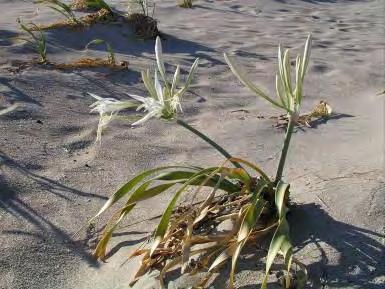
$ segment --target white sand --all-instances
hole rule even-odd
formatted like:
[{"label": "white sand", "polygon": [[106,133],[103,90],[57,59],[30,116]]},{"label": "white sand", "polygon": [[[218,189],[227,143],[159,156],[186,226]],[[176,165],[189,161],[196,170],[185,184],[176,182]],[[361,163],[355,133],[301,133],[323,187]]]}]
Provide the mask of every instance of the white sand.
[{"label": "white sand", "polygon": [[[240,85],[225,64],[222,55],[224,51],[235,53],[239,62],[245,66],[251,78],[266,86],[273,92],[277,45],[280,40],[288,47],[300,47],[309,32],[314,33],[313,51],[305,88],[305,111],[325,99],[341,116],[294,135],[284,179],[292,183],[293,200],[302,206],[293,212],[295,243],[298,248],[297,257],[308,265],[312,288],[385,288],[385,204],[383,127],[384,96],[375,95],[384,89],[384,1],[316,1],[284,0],[198,1],[194,9],[178,9],[173,1],[158,1],[155,15],[165,36],[164,47],[167,62],[187,69],[198,55],[202,60],[193,88],[194,94],[187,95],[184,102],[185,119],[215,139],[235,155],[254,161],[273,174],[277,164],[277,154],[281,148],[283,133],[272,128],[272,120],[256,119],[258,115],[274,115],[279,114]],[[106,264],[99,264],[91,260],[84,229],[79,236],[73,236],[97,211],[109,195],[137,172],[150,167],[174,163],[203,165],[218,164],[222,159],[210,147],[179,127],[154,120],[134,130],[125,122],[114,122],[104,135],[101,149],[94,145],[97,116],[88,114],[92,100],[85,92],[93,92],[106,97],[126,98],[125,92],[145,94],[139,75],[140,70],[154,65],[153,41],[135,41],[127,28],[97,25],[84,32],[62,31],[47,31],[49,43],[48,56],[52,61],[65,62],[86,56],[106,57],[102,46],[83,51],[85,44],[96,37],[108,40],[116,51],[118,59],[130,61],[129,71],[111,74],[106,70],[84,70],[63,72],[32,66],[14,74],[19,62],[35,58],[34,52],[20,41],[14,39],[18,32],[16,18],[20,17],[26,22],[46,23],[60,19],[59,15],[43,7],[37,15],[33,15],[37,6],[25,1],[2,1],[0,5],[0,104],[5,106],[18,101],[20,108],[0,118],[0,288],[56,289],[125,288],[135,268],[133,263],[120,266],[135,244],[147,236],[155,226],[156,220],[121,230],[123,234],[113,239],[115,253]],[[263,264],[259,259],[241,259],[236,288],[251,289],[258,283]],[[169,194],[142,204],[127,220],[127,224],[158,214],[170,198]],[[124,10],[124,1],[110,1],[118,9]],[[214,283],[213,288],[225,288],[223,278]],[[327,286],[321,287],[321,279],[327,279]],[[249,113],[232,111],[245,108]]]}]

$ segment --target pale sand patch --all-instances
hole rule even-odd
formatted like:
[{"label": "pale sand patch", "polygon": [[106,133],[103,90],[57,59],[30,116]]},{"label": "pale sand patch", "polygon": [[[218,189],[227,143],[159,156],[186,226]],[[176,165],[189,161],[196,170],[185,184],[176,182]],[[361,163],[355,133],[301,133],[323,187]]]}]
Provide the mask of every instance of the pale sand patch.
[{"label": "pale sand patch", "polygon": [[[306,86],[305,111],[322,99],[330,103],[336,112],[346,115],[295,134],[284,178],[292,183],[293,200],[301,206],[293,210],[295,242],[298,248],[297,256],[308,265],[313,288],[321,288],[324,279],[326,288],[384,288],[385,205],[383,126],[384,97],[375,94],[384,90],[383,27],[384,1],[272,1],[196,1],[195,9],[180,9],[171,1],[157,1],[156,17],[161,31],[165,34],[164,49],[166,61],[173,65],[180,63],[185,70],[198,55],[202,60],[193,88],[195,93],[185,96],[185,119],[211,136],[235,155],[255,161],[273,175],[277,162],[276,156],[281,148],[283,133],[272,128],[269,119],[257,119],[258,115],[277,115],[265,102],[258,100],[237,82],[225,64],[221,53],[226,51],[234,53],[253,79],[273,90],[276,65],[276,49],[280,39],[286,46],[299,48],[310,31],[314,35],[313,51]],[[86,56],[105,57],[104,46],[94,47],[85,53],[84,46],[93,38],[102,38],[110,42],[120,60],[129,60],[129,71],[110,74],[108,69],[61,72],[33,66],[18,71],[17,62],[30,60],[35,53],[14,38],[18,32],[15,18],[20,17],[26,22],[47,23],[60,19],[59,15],[43,8],[35,15],[36,6],[26,1],[2,1],[0,25],[0,105],[5,106],[18,101],[19,107],[7,115],[0,116],[0,288],[72,288],[125,288],[135,267],[133,262],[120,266],[138,242],[142,241],[154,228],[156,220],[122,230],[113,241],[115,254],[104,264],[92,261],[87,243],[92,245],[92,236],[73,236],[98,209],[112,192],[136,173],[149,167],[174,163],[204,165],[220,163],[221,159],[210,147],[179,127],[154,121],[135,129],[122,122],[115,121],[104,135],[101,149],[94,144],[97,116],[88,114],[92,99],[83,93],[88,92],[125,99],[125,92],[145,93],[138,74],[141,69],[154,65],[153,41],[136,41],[125,27],[97,25],[84,32],[62,31],[48,31],[48,56],[52,61],[65,62]],[[251,289],[258,283],[263,264],[259,259],[244,258],[239,262],[237,288]],[[159,213],[169,199],[168,195],[144,203],[128,218],[127,224]],[[213,288],[224,288],[225,277],[213,283]],[[110,1],[118,9],[124,10],[124,1]],[[247,109],[249,113],[231,112],[238,109]]]}]

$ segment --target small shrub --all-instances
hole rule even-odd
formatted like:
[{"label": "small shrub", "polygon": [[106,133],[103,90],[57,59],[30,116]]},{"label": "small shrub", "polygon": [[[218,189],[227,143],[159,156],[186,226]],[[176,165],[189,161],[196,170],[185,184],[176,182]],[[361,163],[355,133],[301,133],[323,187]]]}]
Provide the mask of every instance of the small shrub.
[{"label": "small shrub", "polygon": [[127,21],[132,25],[135,35],[140,38],[145,39],[154,39],[160,34],[157,25],[157,21],[153,18],[155,9],[155,4],[148,0],[130,0],[128,6],[128,14]]},{"label": "small shrub", "polygon": [[138,38],[145,39],[153,39],[157,37],[160,33],[157,26],[157,21],[153,18],[152,17],[136,13],[138,14],[132,14],[128,16],[127,20],[132,26],[135,34]]},{"label": "small shrub", "polygon": [[178,6],[182,8],[191,8],[193,7],[192,0],[181,0],[178,2]]}]

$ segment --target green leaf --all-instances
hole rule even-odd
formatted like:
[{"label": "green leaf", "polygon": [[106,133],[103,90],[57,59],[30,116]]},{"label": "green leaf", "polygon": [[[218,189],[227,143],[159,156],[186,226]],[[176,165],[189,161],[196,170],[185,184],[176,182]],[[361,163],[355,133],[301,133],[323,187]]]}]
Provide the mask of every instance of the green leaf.
[{"label": "green leaf", "polygon": [[240,242],[246,239],[249,235],[259,218],[262,212],[262,211],[266,204],[266,202],[261,196],[262,191],[266,188],[267,184],[262,180],[258,185],[258,186],[249,206],[243,219],[238,234],[237,241]]},{"label": "green leaf", "polygon": [[246,242],[246,240],[244,240],[242,241],[237,243],[237,246],[232,256],[232,261],[230,274],[229,283],[229,289],[234,289],[234,279],[236,266],[239,255],[242,249]]},{"label": "green leaf", "polygon": [[169,221],[173,210],[182,192],[184,192],[187,187],[188,186],[195,181],[200,177],[214,172],[218,172],[219,168],[207,168],[209,169],[204,169],[198,172],[192,177],[182,185],[180,189],[176,191],[174,195],[163,214],[154,235],[155,240],[154,241],[151,250],[150,255],[152,255],[155,250],[163,239],[165,233],[168,227]]},{"label": "green leaf", "polygon": [[280,181],[277,186],[275,196],[275,203],[277,208],[278,214],[280,220],[284,218],[285,218],[287,210],[286,206],[284,202],[287,195],[288,194],[289,184],[283,183],[285,182]]},{"label": "green leaf", "polygon": [[147,177],[157,172],[170,169],[190,169],[194,170],[194,168],[192,167],[180,166],[164,166],[166,167],[161,167],[148,170],[141,173],[133,178],[112,195],[109,199],[99,211],[91,220],[92,221],[99,216],[106,210],[126,195],[137,185]]},{"label": "green leaf", "polygon": [[95,39],[87,43],[87,46],[86,44],[85,49],[88,49],[90,45],[97,45],[105,43],[105,41],[101,39]]},{"label": "green leaf", "polygon": [[[291,263],[292,259],[292,247],[289,234],[289,225],[286,219],[287,208],[285,204],[285,200],[288,193],[289,185],[281,181],[280,181],[277,186],[276,190],[275,201],[279,218],[279,223],[272,239],[269,249],[266,261],[266,269],[265,276],[262,283],[261,289],[267,289],[267,280],[269,275],[269,271],[273,263],[276,256],[279,252],[284,256],[285,263],[288,271],[290,270]],[[291,282],[287,274],[286,280],[289,284]]]},{"label": "green leaf", "polygon": [[168,82],[165,70],[165,66],[164,64],[163,57],[162,46],[161,41],[159,36],[157,36],[155,46],[155,50],[157,66],[160,73],[165,86],[168,92],[169,92]]},{"label": "green leaf", "polygon": [[303,58],[301,74],[302,80],[304,79],[307,69],[310,57],[311,51],[312,40],[312,36],[313,35],[309,34],[305,44],[304,52],[303,53]]},{"label": "green leaf", "polygon": [[277,74],[276,77],[276,92],[280,99],[283,106],[287,108],[287,110],[289,110],[288,106],[287,97],[285,93],[284,89],[282,85],[282,80],[279,74]]},{"label": "green leaf", "polygon": [[301,71],[302,61],[300,56],[298,55],[296,59],[296,86],[295,93],[296,101],[297,105],[300,105],[302,100],[302,84]]},{"label": "green leaf", "polygon": [[292,93],[291,76],[290,55],[289,50],[289,49],[286,49],[284,54],[283,63],[283,73],[285,84],[288,93],[289,91],[291,96]]},{"label": "green leaf", "polygon": [[286,108],[282,105],[275,101],[259,88],[252,83],[245,75],[241,73],[240,69],[239,69],[234,61],[225,53],[224,56],[227,63],[230,68],[236,77],[247,87],[256,94],[260,96],[275,106],[284,109],[286,112]]},{"label": "green leaf", "polygon": [[99,258],[104,261],[106,253],[106,248],[108,243],[111,238],[113,233],[118,226],[119,224],[130,211],[134,208],[136,204],[135,203],[134,204],[130,204],[130,205],[125,207],[120,211],[120,215],[116,222],[114,223],[110,229],[104,231],[101,239],[98,243],[96,248],[93,254],[94,256]]},{"label": "green leaf", "polygon": [[175,91],[177,86],[179,82],[180,71],[180,67],[181,66],[177,65],[174,75],[172,84],[171,89],[171,93],[169,94],[174,95],[174,91]]},{"label": "green leaf", "polygon": [[180,89],[178,93],[179,97],[182,97],[187,90],[191,83],[194,75],[199,63],[199,58],[197,58],[194,62],[190,69],[186,82],[182,89]]},{"label": "green leaf", "polygon": [[150,77],[150,73],[149,70],[146,70],[141,72],[142,79],[145,86],[150,95],[153,99],[157,99],[157,95],[154,84],[152,82]]}]

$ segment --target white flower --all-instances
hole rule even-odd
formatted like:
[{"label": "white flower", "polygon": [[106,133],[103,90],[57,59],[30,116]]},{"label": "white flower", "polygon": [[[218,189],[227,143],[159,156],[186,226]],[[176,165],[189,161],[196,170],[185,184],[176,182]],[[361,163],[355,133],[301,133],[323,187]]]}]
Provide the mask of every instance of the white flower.
[{"label": "white flower", "polygon": [[[101,139],[101,135],[102,131],[119,111],[128,108],[136,107],[137,111],[142,110],[147,113],[142,118],[132,124],[134,126],[141,124],[153,117],[167,119],[171,119],[175,117],[178,111],[182,112],[181,99],[191,83],[195,71],[198,65],[199,59],[196,59],[191,67],[185,84],[180,88],[178,88],[180,69],[178,64],[171,85],[167,79],[163,58],[161,42],[159,37],[157,37],[155,47],[156,60],[157,64],[157,69],[154,74],[154,79],[151,78],[149,70],[142,71],[142,80],[149,94],[148,98],[136,95],[127,94],[135,100],[142,104],[132,101],[123,101],[112,98],[103,98],[97,95],[88,93],[97,100],[91,105],[92,109],[91,112],[98,111],[100,116],[97,134],[97,141]],[[159,72],[162,82],[159,79],[158,74]]]},{"label": "white flower", "polygon": [[138,101],[142,102],[142,104],[137,107],[137,111],[141,110],[142,109],[147,113],[144,117],[133,123],[132,126],[135,126],[143,123],[153,117],[161,118],[162,116],[162,112],[164,108],[164,103],[161,102],[154,99],[150,97],[144,97],[132,95],[128,95]]},{"label": "white flower", "polygon": [[[143,109],[147,113],[144,117],[133,124],[134,125],[139,125],[151,118],[154,117],[166,119],[170,119],[174,118],[178,111],[182,112],[181,99],[191,83],[193,76],[198,65],[199,59],[196,59],[191,68],[185,84],[181,88],[177,88],[179,82],[180,72],[180,68],[178,64],[171,85],[168,81],[168,78],[165,71],[165,66],[163,60],[162,48],[160,38],[157,36],[155,47],[157,70],[155,70],[154,79],[151,79],[150,70],[142,71],[142,79],[150,97],[130,96],[142,103],[137,110]],[[162,82],[159,79],[158,74],[159,72]]]},{"label": "white flower", "polygon": [[92,93],[87,93],[91,96],[97,100],[97,101],[90,105],[92,108],[90,112],[98,112],[100,116],[99,121],[97,132],[97,141],[101,141],[101,134],[104,127],[106,127],[113,117],[115,115],[120,111],[129,108],[138,106],[131,101],[122,101],[112,98],[103,98],[97,95]]}]

